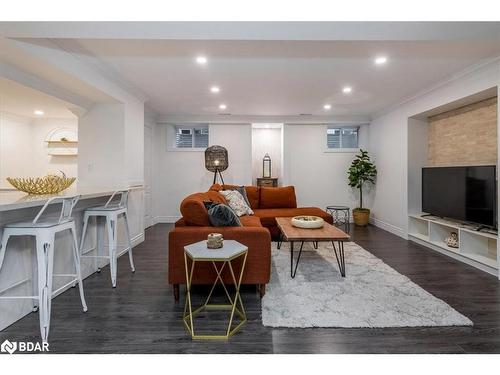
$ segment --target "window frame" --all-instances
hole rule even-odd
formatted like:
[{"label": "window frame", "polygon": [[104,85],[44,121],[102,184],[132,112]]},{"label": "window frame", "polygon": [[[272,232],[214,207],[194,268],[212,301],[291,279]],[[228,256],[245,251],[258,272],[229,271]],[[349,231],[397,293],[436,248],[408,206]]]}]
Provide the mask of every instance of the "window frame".
[{"label": "window frame", "polygon": [[[183,152],[196,151],[205,151],[210,144],[210,131],[209,124],[201,124],[172,124],[173,132],[173,139],[169,146],[166,150],[173,151],[179,151]],[[189,130],[191,133],[191,147],[179,147],[177,142],[177,138],[178,132],[183,130]],[[196,131],[207,131],[207,147],[195,147],[196,143]]]},{"label": "window frame", "polygon": [[[360,146],[360,133],[361,125],[346,124],[338,125],[336,124],[326,125],[326,129],[325,133],[326,137],[325,144],[325,152],[334,153],[354,153],[359,151]],[[342,131],[347,129],[350,130],[357,130],[357,147],[354,148],[350,147],[342,147]],[[340,147],[338,148],[328,148],[328,130],[332,130],[330,129],[335,129],[340,131],[340,139],[339,137]]]}]

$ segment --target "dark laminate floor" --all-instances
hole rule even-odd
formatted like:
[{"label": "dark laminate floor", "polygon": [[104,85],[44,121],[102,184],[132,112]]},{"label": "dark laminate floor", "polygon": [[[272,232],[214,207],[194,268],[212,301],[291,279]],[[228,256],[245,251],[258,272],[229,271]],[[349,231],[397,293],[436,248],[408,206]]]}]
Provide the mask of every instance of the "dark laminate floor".
[{"label": "dark laminate floor", "polygon": [[[53,300],[50,340],[51,352],[60,353],[500,353],[500,282],[492,276],[372,226],[353,229],[353,240],[439,298],[445,301],[474,322],[474,327],[363,329],[272,329],[262,326],[260,319],[260,302],[254,288],[246,288],[243,296],[249,319],[247,326],[228,342],[193,342],[186,333],[181,321],[183,304],[174,304],[171,286],[167,284],[167,235],[171,225],[161,224],[146,230],[146,241],[134,249],[136,268],[136,274],[129,273],[127,256],[119,260],[118,289],[111,289],[108,268],[85,279],[85,289],[89,312],[82,314],[77,289],[72,289]],[[39,340],[38,314],[31,314],[0,333],[0,343],[5,339],[22,341]]]}]

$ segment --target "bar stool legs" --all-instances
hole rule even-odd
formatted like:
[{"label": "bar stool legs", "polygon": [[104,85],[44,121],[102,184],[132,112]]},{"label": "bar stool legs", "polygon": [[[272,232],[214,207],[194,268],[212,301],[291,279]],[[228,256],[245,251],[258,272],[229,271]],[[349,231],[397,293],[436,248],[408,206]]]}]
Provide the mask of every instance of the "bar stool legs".
[{"label": "bar stool legs", "polygon": [[36,239],[38,274],[38,296],[39,316],[41,337],[43,341],[47,341],[49,333],[50,325],[52,291],[53,260],[54,252],[54,236],[48,233],[38,235]]},{"label": "bar stool legs", "polygon": [[[88,228],[88,221],[91,216],[96,217],[97,233],[97,244],[96,255],[84,255],[81,257],[88,258],[108,258],[110,265],[110,275],[112,287],[115,288],[117,283],[117,263],[119,254],[118,253],[118,220],[120,216],[123,216],[125,225],[126,245],[128,247],[124,250],[128,252],[131,271],[135,273],[135,267],[133,259],[132,245],[131,240],[127,213],[123,212],[119,215],[109,212],[108,212],[99,216],[91,213],[85,213],[83,230],[80,245],[80,251],[83,254],[83,250],[86,236],[86,232]],[[104,255],[101,253],[104,247],[104,231],[107,231],[107,239],[108,255]],[[98,272],[101,270],[98,267]]]},{"label": "bar stool legs", "polygon": [[110,263],[110,270],[112,285],[113,288],[116,288],[117,268],[117,255],[116,251],[117,247],[117,239],[116,220],[110,219],[112,218],[107,218],[106,222],[108,233],[108,247]]},{"label": "bar stool legs", "polygon": [[132,246],[131,240],[130,231],[128,220],[128,216],[126,212],[124,215],[125,225],[126,234],[129,250],[128,252],[130,265],[132,273],[133,272],[135,272],[135,267],[133,259]]},{"label": "bar stool legs", "polygon": [[89,311],[85,300],[83,285],[81,269],[81,263],[79,249],[77,241],[76,230],[75,225],[73,222],[70,230],[72,235],[73,249],[73,257],[75,265],[76,276],[79,288],[79,292],[83,310],[85,312]]},{"label": "bar stool legs", "polygon": [[[36,216],[33,221],[12,223],[8,224],[4,227],[0,251],[0,269],[1,269],[10,237],[23,236],[35,237],[36,260],[32,261],[32,295],[15,296],[11,295],[4,296],[0,294],[0,299],[29,299],[33,301],[33,311],[39,310],[40,331],[42,340],[46,343],[49,335],[51,314],[52,296],[69,287],[78,284],[83,311],[87,312],[87,307],[84,294],[79,255],[79,250],[76,237],[75,223],[70,215],[80,196],[70,196],[66,197],[53,197],[48,200]],[[72,258],[75,269],[75,273],[61,274],[54,274],[53,270],[54,264],[54,257],[55,237],[57,233],[69,231],[71,236]],[[58,218],[46,218],[39,220],[49,205],[55,203],[61,203],[61,213]],[[71,278],[53,292],[53,277]]]}]

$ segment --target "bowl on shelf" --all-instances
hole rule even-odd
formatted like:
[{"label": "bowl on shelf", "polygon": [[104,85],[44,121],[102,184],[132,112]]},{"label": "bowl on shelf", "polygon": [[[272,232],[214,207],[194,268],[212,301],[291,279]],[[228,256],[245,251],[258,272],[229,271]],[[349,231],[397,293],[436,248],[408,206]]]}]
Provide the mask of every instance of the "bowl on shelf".
[{"label": "bowl on shelf", "polygon": [[7,181],[18,190],[25,192],[29,194],[37,195],[56,194],[66,189],[73,184],[76,179],[75,177],[67,177],[63,174],[62,176],[52,175],[48,175],[44,177],[36,178],[15,178],[7,177]]},{"label": "bowl on shelf", "polygon": [[324,220],[320,217],[316,216],[296,216],[291,219],[291,224],[296,227],[306,229],[315,229],[322,228],[324,224]]}]

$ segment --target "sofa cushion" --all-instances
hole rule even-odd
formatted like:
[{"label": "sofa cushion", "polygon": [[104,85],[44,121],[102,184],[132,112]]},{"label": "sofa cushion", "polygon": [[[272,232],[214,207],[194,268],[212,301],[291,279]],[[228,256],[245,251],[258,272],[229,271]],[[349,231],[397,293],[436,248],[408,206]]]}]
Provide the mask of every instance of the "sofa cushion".
[{"label": "sofa cushion", "polygon": [[286,187],[260,187],[260,199],[259,208],[263,209],[282,208],[296,208],[297,206],[295,191],[293,186]]},{"label": "sofa cushion", "polygon": [[209,191],[214,191],[219,192],[217,191],[223,190],[223,189],[222,185],[221,185],[217,183],[215,184],[213,184],[209,189]]},{"label": "sofa cushion", "polygon": [[260,202],[260,187],[252,186],[245,186],[245,188],[247,195],[248,200],[250,204],[250,207],[253,209],[259,208]]},{"label": "sofa cushion", "polygon": [[207,210],[204,204],[205,201],[210,201],[216,203],[228,204],[224,197],[215,191],[209,191],[204,193],[195,193],[188,196],[181,202],[180,210],[186,225],[199,226],[210,226],[210,223]]},{"label": "sofa cushion", "polygon": [[247,227],[262,227],[261,221],[259,217],[246,215],[244,216],[242,216],[239,218],[242,225],[242,226]]},{"label": "sofa cushion", "polygon": [[318,216],[322,218],[327,222],[331,224],[332,223],[332,219],[331,215],[317,207],[302,207],[300,208],[280,208],[262,209],[258,209],[254,210],[254,215],[260,218],[261,222],[264,227],[273,227],[277,225],[276,220],[277,217],[292,217],[302,215]]}]

